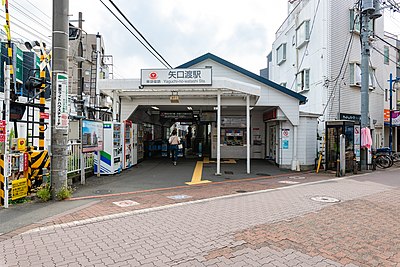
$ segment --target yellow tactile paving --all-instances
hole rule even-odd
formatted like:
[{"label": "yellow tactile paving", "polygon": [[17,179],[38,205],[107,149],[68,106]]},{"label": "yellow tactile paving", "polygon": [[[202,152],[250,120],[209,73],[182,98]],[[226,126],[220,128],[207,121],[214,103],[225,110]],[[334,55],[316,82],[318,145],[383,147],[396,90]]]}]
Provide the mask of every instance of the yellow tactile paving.
[{"label": "yellow tactile paving", "polygon": [[200,180],[202,179],[203,161],[197,161],[196,166],[194,170],[191,182],[186,182],[186,184],[191,185],[206,183],[212,182],[208,180]]}]

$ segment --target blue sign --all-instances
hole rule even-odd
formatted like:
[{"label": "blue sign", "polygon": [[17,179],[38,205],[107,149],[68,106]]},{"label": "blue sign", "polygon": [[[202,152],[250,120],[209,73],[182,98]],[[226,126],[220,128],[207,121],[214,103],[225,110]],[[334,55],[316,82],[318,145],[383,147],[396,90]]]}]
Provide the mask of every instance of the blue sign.
[{"label": "blue sign", "polygon": [[289,140],[282,140],[282,148],[284,149],[288,149],[289,147]]}]

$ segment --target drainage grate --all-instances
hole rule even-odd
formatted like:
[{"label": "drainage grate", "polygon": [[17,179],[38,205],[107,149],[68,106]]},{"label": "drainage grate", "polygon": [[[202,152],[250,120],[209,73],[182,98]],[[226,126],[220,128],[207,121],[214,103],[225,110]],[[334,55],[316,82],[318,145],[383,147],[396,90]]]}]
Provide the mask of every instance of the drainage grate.
[{"label": "drainage grate", "polygon": [[238,190],[235,192],[240,193],[246,193],[248,191],[242,190]]},{"label": "drainage grate", "polygon": [[93,193],[102,195],[105,194],[110,194],[113,192],[111,190],[101,189],[102,190],[97,190]]},{"label": "drainage grate", "polygon": [[233,171],[224,171],[225,174],[228,174],[233,175],[234,174]]},{"label": "drainage grate", "polygon": [[270,174],[264,173],[256,173],[257,176],[272,176]]},{"label": "drainage grate", "polygon": [[318,202],[331,203],[335,203],[340,202],[340,200],[335,198],[324,196],[320,196],[316,197],[313,197],[310,199]]}]

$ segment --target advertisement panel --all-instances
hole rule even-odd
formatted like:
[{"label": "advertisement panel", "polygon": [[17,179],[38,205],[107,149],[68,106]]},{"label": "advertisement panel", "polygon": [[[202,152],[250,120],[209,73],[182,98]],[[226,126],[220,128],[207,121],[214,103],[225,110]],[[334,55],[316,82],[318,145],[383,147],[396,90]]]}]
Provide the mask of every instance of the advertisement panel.
[{"label": "advertisement panel", "polygon": [[172,85],[212,85],[212,68],[205,68],[203,69],[141,69],[141,85],[149,85],[153,86]]},{"label": "advertisement panel", "polygon": [[104,139],[103,130],[103,122],[99,121],[86,120],[82,120],[82,138],[83,152],[88,152],[99,151],[103,150],[103,143]]}]

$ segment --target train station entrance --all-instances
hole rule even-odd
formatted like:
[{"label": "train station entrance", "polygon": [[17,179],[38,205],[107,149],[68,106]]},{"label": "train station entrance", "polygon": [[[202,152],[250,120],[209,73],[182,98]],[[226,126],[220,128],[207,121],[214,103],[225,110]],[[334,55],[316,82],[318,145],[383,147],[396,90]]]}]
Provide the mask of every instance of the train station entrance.
[{"label": "train station entrance", "polygon": [[[307,101],[304,96],[244,69],[212,54],[206,54],[173,69],[152,69],[142,70],[140,79],[104,80],[99,82],[101,92],[113,98],[113,120],[119,122],[130,121],[134,126],[134,142],[136,162],[155,159],[169,158],[168,137],[175,128],[184,145],[179,157],[215,161],[215,175],[221,175],[221,162],[237,160],[245,162],[246,173],[251,173],[251,160],[262,160],[269,161],[280,168],[299,170],[315,165],[317,122],[315,114],[307,114],[299,112],[299,106]],[[312,149],[314,154],[309,153]]]}]

